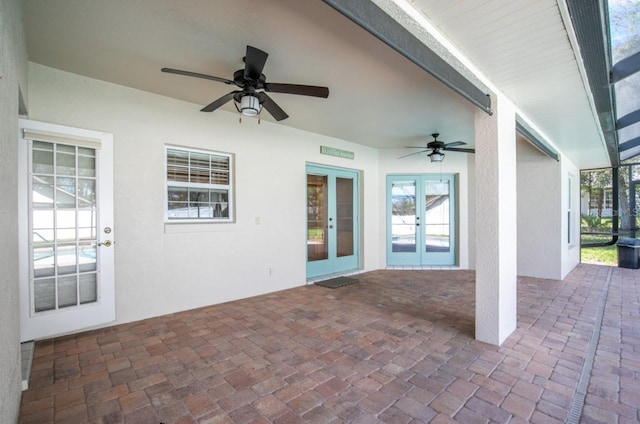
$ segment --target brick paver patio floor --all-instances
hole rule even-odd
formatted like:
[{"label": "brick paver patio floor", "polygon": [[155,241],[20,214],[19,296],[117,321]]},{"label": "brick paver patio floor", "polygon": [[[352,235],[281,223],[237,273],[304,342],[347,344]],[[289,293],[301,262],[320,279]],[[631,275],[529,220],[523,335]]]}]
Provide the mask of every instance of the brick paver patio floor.
[{"label": "brick paver patio floor", "polygon": [[[560,423],[569,420],[577,402],[580,423],[636,423],[640,421],[640,271],[581,264],[563,282],[520,277],[518,284],[518,329],[498,348],[474,340],[474,271],[381,270],[358,275],[360,282],[334,290],[313,285],[36,343],[29,390],[23,393],[20,423],[26,423],[331,423],[489,423]],[[580,404],[580,380],[599,312],[601,316],[599,340],[594,341],[595,354]]]}]

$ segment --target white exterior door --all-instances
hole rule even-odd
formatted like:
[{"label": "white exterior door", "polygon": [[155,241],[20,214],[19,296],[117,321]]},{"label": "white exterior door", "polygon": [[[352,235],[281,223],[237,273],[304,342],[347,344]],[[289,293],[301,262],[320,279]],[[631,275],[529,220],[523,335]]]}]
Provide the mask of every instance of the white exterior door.
[{"label": "white exterior door", "polygon": [[19,176],[20,238],[20,287],[21,341],[45,338],[72,332],[110,322],[115,320],[113,194],[113,140],[110,134],[21,119],[19,152],[21,171]]}]

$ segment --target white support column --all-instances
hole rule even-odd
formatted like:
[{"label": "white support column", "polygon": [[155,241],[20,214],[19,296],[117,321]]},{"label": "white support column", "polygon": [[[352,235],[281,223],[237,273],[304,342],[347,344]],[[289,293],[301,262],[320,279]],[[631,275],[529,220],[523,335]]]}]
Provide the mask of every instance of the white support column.
[{"label": "white support column", "polygon": [[516,328],[517,294],[517,225],[515,115],[515,109],[511,102],[502,96],[492,97],[495,113],[491,116],[477,109],[475,117],[476,165],[476,323],[475,336],[477,340],[499,346]]}]

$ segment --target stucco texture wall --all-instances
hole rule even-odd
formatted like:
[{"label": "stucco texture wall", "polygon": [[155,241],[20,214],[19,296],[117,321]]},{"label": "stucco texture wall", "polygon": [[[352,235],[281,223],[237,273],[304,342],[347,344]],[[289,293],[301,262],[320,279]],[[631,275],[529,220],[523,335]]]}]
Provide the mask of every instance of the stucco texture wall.
[{"label": "stucco texture wall", "polygon": [[[314,163],[353,169],[361,172],[363,222],[361,249],[362,267],[367,270],[380,268],[377,238],[379,230],[377,179],[378,154],[375,149],[294,129],[263,120],[259,126],[255,119],[246,118],[239,124],[237,114],[220,110],[213,113],[200,113],[200,106],[76,75],[35,64],[30,64],[30,119],[111,133],[114,137],[115,239],[116,318],[121,323],[285,289],[306,284],[306,190],[305,163]],[[236,223],[223,224],[164,224],[164,149],[165,143],[235,154]],[[321,144],[355,152],[354,160],[319,154]]]},{"label": "stucco texture wall", "polygon": [[[517,157],[518,209],[518,275],[562,280],[580,262],[580,235],[579,186],[580,170],[563,154],[560,161],[556,161],[543,154],[524,139],[520,139],[518,143]],[[568,200],[571,193],[573,209],[572,222],[567,222]],[[568,188],[569,177],[571,177],[573,186],[570,192]],[[571,240],[568,240],[569,224],[571,228]]]},{"label": "stucco texture wall", "polygon": [[2,245],[0,254],[0,423],[13,423],[17,421],[21,391],[18,296],[18,227],[17,204],[17,156],[18,120],[20,81],[26,81],[26,53],[21,22],[20,4],[18,0],[0,0],[0,163],[0,192],[2,196],[0,203],[0,238]]},{"label": "stucco texture wall", "polygon": [[524,139],[519,137],[517,147],[518,223],[518,274],[536,278],[561,279],[561,189],[562,185],[560,163],[550,158],[541,152]]}]

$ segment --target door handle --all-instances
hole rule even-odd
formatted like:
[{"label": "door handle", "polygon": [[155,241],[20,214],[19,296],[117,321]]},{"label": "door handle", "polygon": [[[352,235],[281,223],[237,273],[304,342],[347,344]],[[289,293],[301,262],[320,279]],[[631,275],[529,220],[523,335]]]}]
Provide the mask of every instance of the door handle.
[{"label": "door handle", "polygon": [[98,243],[98,246],[102,246],[109,247],[113,244],[112,243],[110,240],[106,240],[105,242]]}]

